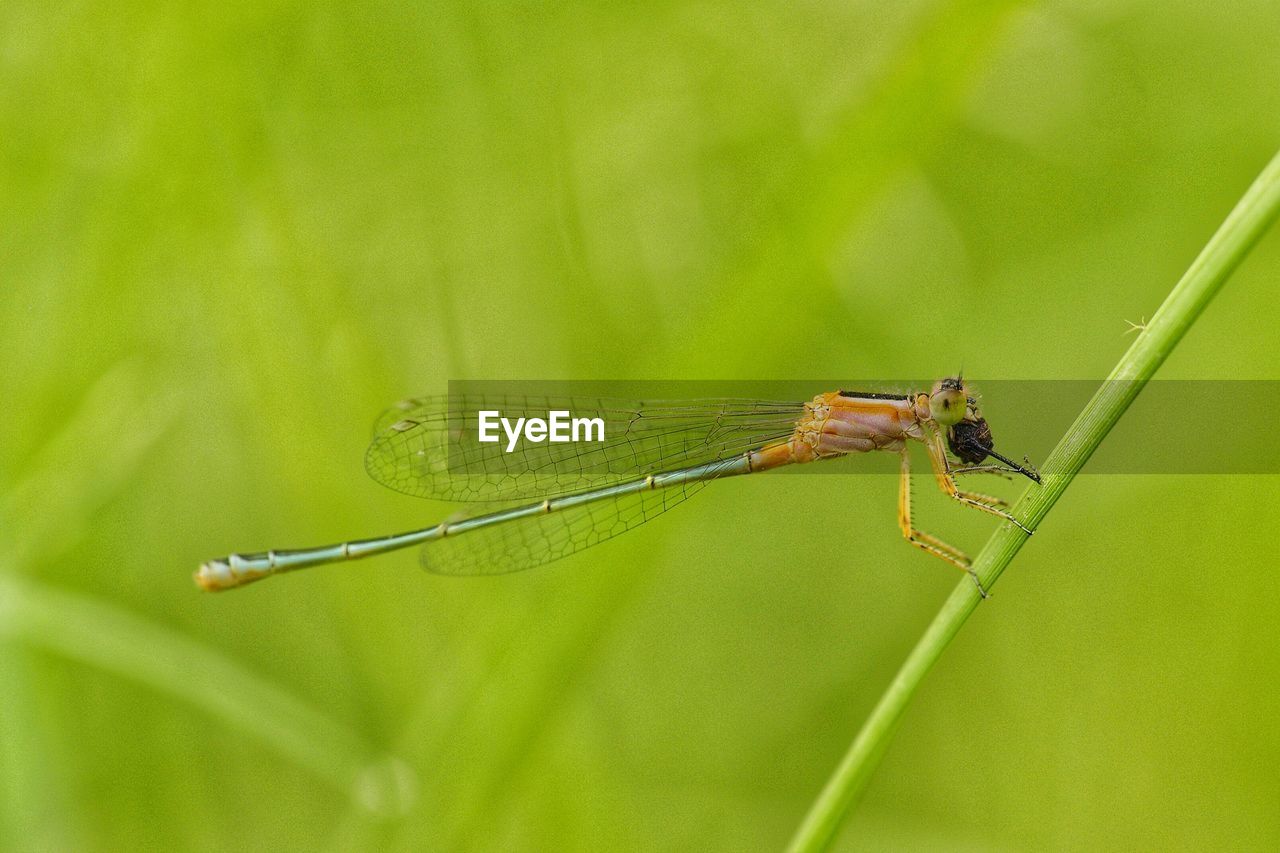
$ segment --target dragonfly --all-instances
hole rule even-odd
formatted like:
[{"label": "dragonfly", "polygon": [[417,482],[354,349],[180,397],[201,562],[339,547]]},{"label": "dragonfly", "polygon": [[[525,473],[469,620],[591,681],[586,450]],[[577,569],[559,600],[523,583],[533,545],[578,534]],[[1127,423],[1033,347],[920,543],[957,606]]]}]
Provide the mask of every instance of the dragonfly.
[{"label": "dragonfly", "polygon": [[[500,502],[508,506],[398,534],[303,549],[234,554],[204,562],[194,575],[198,586],[209,591],[227,590],[298,569],[353,560],[420,545],[423,568],[444,575],[498,575],[538,566],[586,549],[634,528],[674,507],[714,480],[870,452],[897,453],[900,457],[898,524],[907,542],[969,573],[983,596],[987,596],[965,552],[914,526],[911,501],[910,443],[923,444],[939,489],[958,503],[998,517],[1031,535],[999,497],[960,489],[956,476],[984,472],[1042,482],[1031,462],[1016,463],[998,452],[977,398],[960,376],[939,380],[930,390],[901,394],[841,390],[822,393],[807,402],[713,399],[637,403],[620,400],[490,395],[460,395],[417,398],[398,403],[380,417],[365,458],[367,472],[382,485],[408,495],[456,502]],[[480,444],[462,413],[486,410],[518,415],[545,415],[552,410],[587,411],[603,419],[604,438],[596,442],[521,444],[513,454],[499,443]]]}]

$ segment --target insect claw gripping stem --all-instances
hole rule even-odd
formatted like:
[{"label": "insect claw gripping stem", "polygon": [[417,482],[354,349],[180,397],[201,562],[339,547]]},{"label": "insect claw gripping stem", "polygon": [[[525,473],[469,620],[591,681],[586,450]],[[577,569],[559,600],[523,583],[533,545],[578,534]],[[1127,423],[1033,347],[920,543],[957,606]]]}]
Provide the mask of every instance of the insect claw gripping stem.
[{"label": "insect claw gripping stem", "polygon": [[1024,525],[1016,518],[1010,515],[1009,519],[1012,523],[1029,536],[1034,535],[1034,531]]}]

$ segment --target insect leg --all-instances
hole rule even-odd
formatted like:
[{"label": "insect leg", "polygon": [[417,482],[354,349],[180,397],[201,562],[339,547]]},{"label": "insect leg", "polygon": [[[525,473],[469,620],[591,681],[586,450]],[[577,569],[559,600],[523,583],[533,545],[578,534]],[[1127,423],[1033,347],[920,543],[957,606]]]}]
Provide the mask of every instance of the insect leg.
[{"label": "insect leg", "polygon": [[925,442],[939,488],[955,500],[963,504],[1007,520],[1029,535],[1033,532],[1012,515],[1003,509],[1007,504],[1000,499],[992,496],[960,490],[956,485],[951,467],[946,455],[945,447],[941,434],[935,430],[930,430],[929,439]]},{"label": "insect leg", "polygon": [[1014,479],[1012,475],[1020,473],[1013,469],[1000,465],[976,465],[952,468],[951,472],[953,476],[957,476],[978,473],[990,473],[1010,481]]},{"label": "insect leg", "polygon": [[899,507],[899,522],[904,538],[913,545],[939,557],[970,575],[983,598],[988,596],[971,567],[969,558],[958,549],[931,535],[918,530],[913,526],[911,516],[910,463],[908,451],[904,448],[901,452]]}]

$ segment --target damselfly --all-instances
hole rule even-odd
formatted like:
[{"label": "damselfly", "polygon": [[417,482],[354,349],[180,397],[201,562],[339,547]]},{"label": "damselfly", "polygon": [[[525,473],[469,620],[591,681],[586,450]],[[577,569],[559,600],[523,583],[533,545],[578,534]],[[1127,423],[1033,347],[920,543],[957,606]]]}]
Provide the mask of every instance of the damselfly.
[{"label": "damselfly", "polygon": [[[912,522],[908,441],[923,443],[939,488],[957,502],[999,517],[1031,534],[999,498],[959,489],[955,476],[972,472],[1016,473],[1041,482],[1031,463],[1017,464],[994,450],[991,432],[976,400],[959,377],[938,381],[930,392],[903,394],[839,391],[820,394],[805,404],[743,400],[700,400],[635,403],[606,399],[467,396],[407,400],[383,414],[366,455],[366,470],[380,483],[405,494],[451,501],[528,501],[519,505],[394,535],[313,548],[233,555],[203,563],[194,578],[205,590],[223,590],[296,569],[366,557],[423,543],[423,567],[441,574],[472,575],[514,572],[567,556],[633,528],[682,502],[709,481],[857,453],[882,451],[900,454],[899,525],[908,542],[972,574],[969,559],[958,549],[916,528]],[[517,415],[544,416],[551,410],[588,411],[604,420],[604,439],[593,443],[525,445],[513,456],[501,444],[478,444],[464,414],[489,409]]]}]

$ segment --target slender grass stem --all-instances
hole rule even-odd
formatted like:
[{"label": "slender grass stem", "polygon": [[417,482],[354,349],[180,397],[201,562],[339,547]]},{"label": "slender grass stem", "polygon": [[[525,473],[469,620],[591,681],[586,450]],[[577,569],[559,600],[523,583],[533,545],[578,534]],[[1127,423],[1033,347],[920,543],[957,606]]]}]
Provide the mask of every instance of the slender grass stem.
[{"label": "slender grass stem", "polygon": [[[1026,491],[1013,512],[1033,531],[1234,270],[1280,214],[1280,152],[1265,167],[1074,422],[1044,464],[1042,486]],[[974,585],[968,578],[957,585],[891,682],[793,837],[790,851],[824,850],[834,839],[847,812],[862,795],[905,710],[922,681],[981,600]],[[990,589],[1027,539],[1027,534],[1007,522],[992,535],[973,565],[984,587]]]},{"label": "slender grass stem", "polygon": [[5,573],[0,574],[0,642],[19,641],[117,674],[187,700],[200,709],[251,736],[335,786],[365,811],[382,814],[398,811],[416,783],[407,764],[368,745],[359,734],[263,678],[253,674],[212,648],[119,608],[84,595],[61,591]]}]

